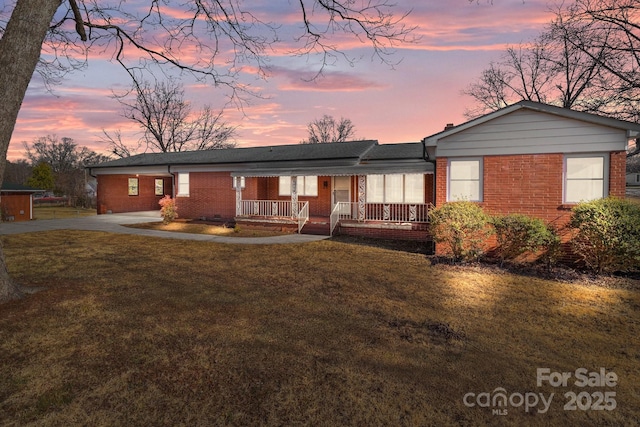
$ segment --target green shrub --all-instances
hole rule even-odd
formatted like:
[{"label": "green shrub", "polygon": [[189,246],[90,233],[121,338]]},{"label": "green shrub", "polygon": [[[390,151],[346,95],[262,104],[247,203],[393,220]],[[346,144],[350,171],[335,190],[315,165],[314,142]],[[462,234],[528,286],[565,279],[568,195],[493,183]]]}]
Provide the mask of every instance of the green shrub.
[{"label": "green shrub", "polygon": [[576,234],[572,242],[575,253],[581,257],[587,266],[597,273],[610,272],[630,269],[640,262],[640,206],[627,200],[614,198],[606,198],[578,204],[573,209],[569,225],[576,230]]},{"label": "green shrub", "polygon": [[430,211],[429,216],[431,229],[435,242],[444,243],[446,253],[452,256],[456,261],[477,259],[482,254],[485,241],[491,231],[488,225],[488,217],[478,205],[468,201],[449,202]]},{"label": "green shrub", "polygon": [[549,266],[557,261],[560,247],[560,239],[556,231],[540,219],[520,214],[510,214],[503,216],[496,216],[491,219],[491,223],[494,228],[498,246],[497,251],[502,263],[506,260],[512,260],[526,253],[536,253],[542,251],[541,259]]}]

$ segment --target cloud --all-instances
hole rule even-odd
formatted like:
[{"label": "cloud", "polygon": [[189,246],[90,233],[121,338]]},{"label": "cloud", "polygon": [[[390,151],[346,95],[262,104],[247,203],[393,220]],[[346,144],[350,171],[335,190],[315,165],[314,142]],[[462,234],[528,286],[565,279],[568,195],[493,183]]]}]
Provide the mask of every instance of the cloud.
[{"label": "cloud", "polygon": [[271,76],[279,82],[277,86],[279,90],[288,91],[353,92],[382,89],[388,87],[388,84],[383,84],[366,78],[361,75],[339,71],[328,70],[324,71],[320,75],[316,72],[308,70],[292,69],[281,67],[273,67],[271,70]]}]

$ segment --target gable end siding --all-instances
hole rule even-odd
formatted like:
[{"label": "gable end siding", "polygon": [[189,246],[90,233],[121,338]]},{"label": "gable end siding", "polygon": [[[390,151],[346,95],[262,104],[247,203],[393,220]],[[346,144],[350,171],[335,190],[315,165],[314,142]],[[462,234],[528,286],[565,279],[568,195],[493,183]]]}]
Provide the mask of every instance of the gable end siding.
[{"label": "gable end siding", "polygon": [[530,154],[553,153],[568,153],[618,151],[624,150],[627,143],[626,131],[543,113],[526,110],[519,110],[512,113],[438,140],[438,157]]}]

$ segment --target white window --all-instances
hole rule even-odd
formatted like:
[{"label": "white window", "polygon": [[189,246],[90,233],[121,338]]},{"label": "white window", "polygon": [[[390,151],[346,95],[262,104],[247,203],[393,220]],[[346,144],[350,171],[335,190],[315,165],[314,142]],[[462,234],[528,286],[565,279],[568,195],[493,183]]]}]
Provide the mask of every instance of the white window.
[{"label": "white window", "polygon": [[482,159],[471,159],[449,160],[448,169],[448,186],[447,201],[453,201],[463,200],[472,201],[482,201]]},{"label": "white window", "polygon": [[245,177],[232,177],[232,188],[235,189],[236,189],[236,181],[239,180],[240,180],[240,188],[243,189],[245,188]]},{"label": "white window", "polygon": [[598,155],[577,155],[565,156],[564,197],[564,203],[577,203],[606,197],[607,193],[606,189],[607,183],[608,157],[602,153]]},{"label": "white window", "polygon": [[189,181],[189,173],[179,173],[178,176],[178,189],[177,196],[189,196],[189,188],[190,190]]},{"label": "white window", "polygon": [[[300,196],[318,196],[318,176],[297,176],[297,194]],[[279,176],[279,196],[291,196],[291,176]]]},{"label": "white window", "polygon": [[390,174],[388,175],[368,175],[366,181],[366,203],[424,203],[424,174]]}]

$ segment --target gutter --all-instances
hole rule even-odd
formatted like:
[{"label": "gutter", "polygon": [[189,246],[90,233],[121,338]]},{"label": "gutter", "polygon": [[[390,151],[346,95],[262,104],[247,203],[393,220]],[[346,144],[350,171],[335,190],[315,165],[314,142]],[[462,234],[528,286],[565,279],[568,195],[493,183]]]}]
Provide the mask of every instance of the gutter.
[{"label": "gutter", "polygon": [[175,199],[176,197],[177,192],[176,191],[177,177],[177,173],[175,173],[171,172],[171,166],[169,163],[167,166],[167,171],[172,177],[172,198]]}]

